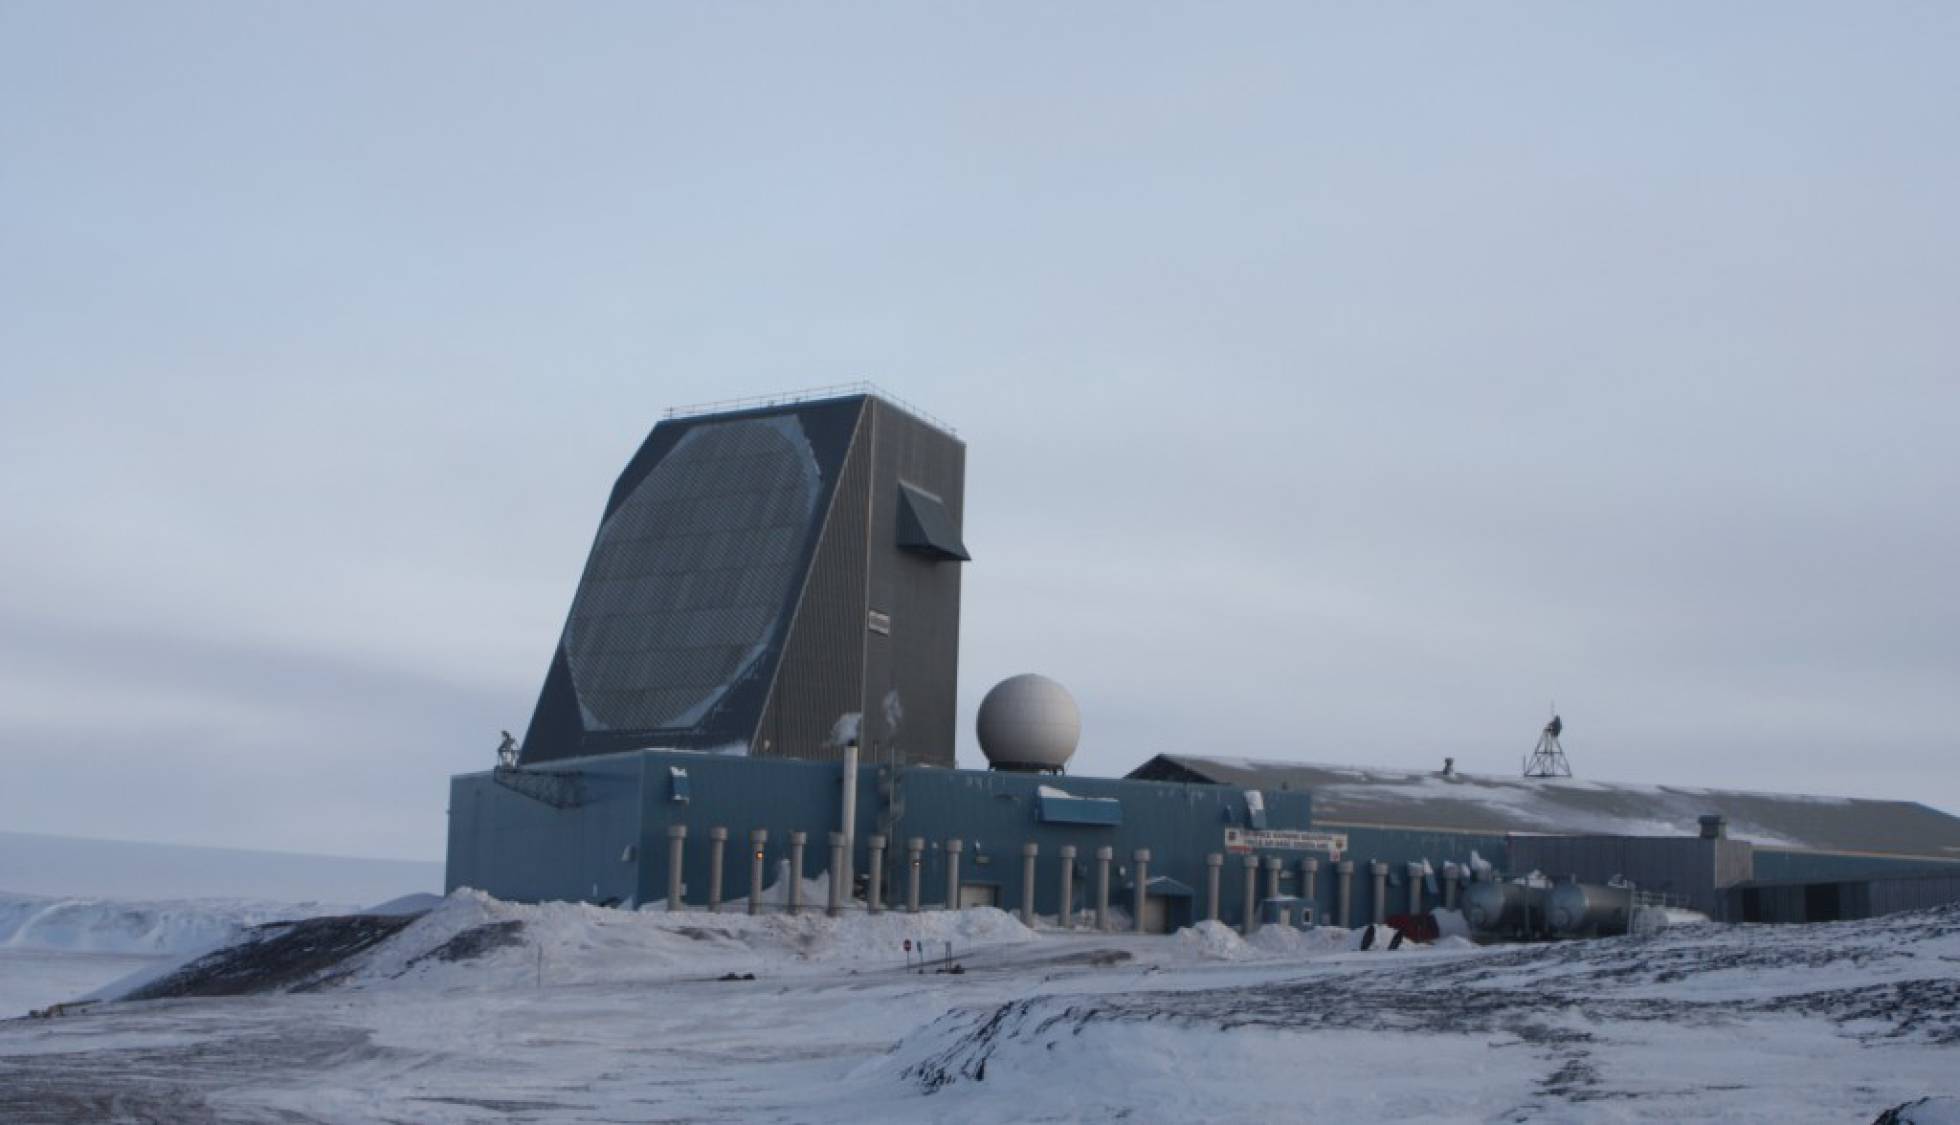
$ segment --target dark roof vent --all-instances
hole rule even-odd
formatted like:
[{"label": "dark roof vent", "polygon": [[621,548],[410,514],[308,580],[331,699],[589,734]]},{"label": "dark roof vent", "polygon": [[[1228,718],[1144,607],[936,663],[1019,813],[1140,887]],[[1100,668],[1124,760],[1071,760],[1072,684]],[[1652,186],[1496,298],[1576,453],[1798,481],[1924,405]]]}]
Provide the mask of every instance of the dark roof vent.
[{"label": "dark roof vent", "polygon": [[909,484],[901,483],[897,527],[897,547],[939,560],[970,561],[971,557],[962,541],[959,530],[939,497]]},{"label": "dark roof vent", "polygon": [[1700,838],[1711,840],[1723,839],[1727,837],[1726,819],[1720,814],[1706,814],[1699,817],[1700,833]]}]

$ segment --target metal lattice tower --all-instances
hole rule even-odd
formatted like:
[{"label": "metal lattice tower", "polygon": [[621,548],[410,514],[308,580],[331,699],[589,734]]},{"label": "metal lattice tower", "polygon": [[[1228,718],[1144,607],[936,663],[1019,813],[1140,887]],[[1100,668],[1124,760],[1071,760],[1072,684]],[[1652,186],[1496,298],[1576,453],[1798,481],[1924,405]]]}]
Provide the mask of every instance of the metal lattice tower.
[{"label": "metal lattice tower", "polygon": [[1555,713],[1544,727],[1533,751],[1524,766],[1524,777],[1531,778],[1572,777],[1570,764],[1559,740],[1563,727],[1561,718]]}]

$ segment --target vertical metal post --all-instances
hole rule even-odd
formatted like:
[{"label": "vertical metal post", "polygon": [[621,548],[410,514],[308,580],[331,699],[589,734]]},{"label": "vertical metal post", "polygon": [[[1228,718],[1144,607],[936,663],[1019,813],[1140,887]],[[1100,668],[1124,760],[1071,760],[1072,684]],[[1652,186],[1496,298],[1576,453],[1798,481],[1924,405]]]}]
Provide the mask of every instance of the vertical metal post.
[{"label": "vertical metal post", "polygon": [[[1300,894],[1307,910],[1311,910],[1314,923],[1318,925],[1321,921],[1319,916],[1317,900],[1317,878],[1319,863],[1317,858],[1303,858],[1300,862]],[[1307,919],[1303,914],[1302,921]]]},{"label": "vertical metal post", "polygon": [[854,886],[855,834],[859,765],[859,747],[856,739],[852,739],[845,747],[841,771],[841,802],[839,830],[844,838],[844,852],[841,867],[833,866],[832,879],[836,880],[841,869],[846,902]]},{"label": "vertical metal post", "polygon": [[1408,914],[1418,915],[1422,912],[1423,880],[1424,865],[1420,860],[1407,863],[1406,873],[1409,882],[1408,895]]},{"label": "vertical metal post", "polygon": [[1023,859],[1021,915],[1023,924],[1031,928],[1034,924],[1035,883],[1038,851],[1038,844],[1034,842],[1025,842],[1022,848]]},{"label": "vertical metal post", "polygon": [[907,840],[908,859],[907,868],[908,874],[906,908],[909,913],[918,913],[920,909],[920,890],[922,859],[925,843],[924,838],[914,837]]},{"label": "vertical metal post", "polygon": [[1256,899],[1257,893],[1257,872],[1260,858],[1255,854],[1246,854],[1243,858],[1244,875],[1243,886],[1243,917],[1241,929],[1242,934],[1249,936],[1257,930],[1258,924]]},{"label": "vertical metal post", "polygon": [[683,870],[684,846],[687,829],[685,825],[670,825],[667,832],[670,839],[668,871],[668,898],[667,907],[670,912],[682,909]]},{"label": "vertical metal post", "polygon": [[1097,930],[1106,932],[1109,928],[1109,888],[1110,864],[1113,857],[1113,848],[1106,845],[1098,847],[1096,852],[1097,866],[1095,920]]},{"label": "vertical metal post", "polygon": [[1280,875],[1284,862],[1282,857],[1275,855],[1264,856],[1264,864],[1266,872],[1266,898],[1280,898]]},{"label": "vertical metal post", "polygon": [[1344,928],[1352,928],[1352,889],[1354,865],[1352,860],[1341,860],[1336,864],[1337,886],[1338,925]]},{"label": "vertical metal post", "polygon": [[750,890],[748,900],[748,914],[755,915],[761,913],[761,901],[764,883],[764,854],[768,833],[766,829],[753,829],[750,834],[751,856],[751,871]]},{"label": "vertical metal post", "polygon": [[964,842],[957,838],[946,840],[945,849],[947,859],[946,910],[960,910],[960,857]]},{"label": "vertical metal post", "polygon": [[869,869],[868,873],[867,904],[868,912],[875,914],[883,911],[882,899],[884,866],[884,854],[887,838],[879,833],[867,837]]},{"label": "vertical metal post", "polygon": [[1139,848],[1132,854],[1135,865],[1135,882],[1133,900],[1133,929],[1139,933],[1146,932],[1145,920],[1147,901],[1148,867],[1151,856],[1149,849]]},{"label": "vertical metal post", "polygon": [[841,914],[844,900],[845,857],[847,848],[847,838],[845,833],[834,831],[829,833],[828,841],[830,846],[830,865],[828,873],[828,891],[826,908],[827,916],[835,918]]},{"label": "vertical metal post", "polygon": [[1217,921],[1219,916],[1221,872],[1223,861],[1223,854],[1211,853],[1206,856],[1207,874],[1206,908],[1205,921]]},{"label": "vertical metal post", "polygon": [[708,909],[710,913],[719,913],[723,892],[724,852],[728,834],[727,828],[718,826],[710,828],[710,869]]},{"label": "vertical metal post", "polygon": [[802,875],[804,868],[804,851],[807,835],[804,831],[793,831],[790,835],[790,849],[788,899],[788,912],[793,915],[799,913],[802,905]]},{"label": "vertical metal post", "polygon": [[1074,926],[1073,897],[1073,867],[1077,852],[1075,845],[1062,845],[1057,853],[1061,861],[1060,884],[1060,912],[1064,929],[1072,930]]},{"label": "vertical metal post", "polygon": [[1454,861],[1445,863],[1444,870],[1443,883],[1444,905],[1446,909],[1455,909],[1457,905],[1458,883],[1460,869]]},{"label": "vertical metal post", "polygon": [[1372,922],[1379,924],[1385,921],[1387,900],[1386,882],[1389,866],[1386,861],[1377,860],[1370,863],[1370,870],[1372,878],[1372,895],[1371,918]]}]

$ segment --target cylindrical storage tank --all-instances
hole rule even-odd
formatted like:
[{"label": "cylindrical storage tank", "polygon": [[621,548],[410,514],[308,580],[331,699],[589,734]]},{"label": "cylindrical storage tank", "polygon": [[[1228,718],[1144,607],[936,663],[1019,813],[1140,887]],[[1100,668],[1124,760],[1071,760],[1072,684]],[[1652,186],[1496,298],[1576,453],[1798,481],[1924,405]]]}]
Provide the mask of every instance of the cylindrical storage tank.
[{"label": "cylindrical storage tank", "polygon": [[1006,678],[989,691],[980,704],[976,722],[978,740],[993,769],[1060,773],[1075,750],[1081,734],[1081,715],[1071,695],[1061,684],[1047,677],[1032,673]]},{"label": "cylindrical storage tank", "polygon": [[1632,906],[1632,892],[1628,888],[1574,883],[1568,883],[1554,888],[1549,892],[1546,909],[1548,924],[1552,933],[1562,936],[1625,934],[1629,929]]},{"label": "cylindrical storage tank", "polygon": [[1529,888],[1514,883],[1478,882],[1466,888],[1461,899],[1463,912],[1473,932],[1482,935],[1509,935],[1524,932],[1526,928]]}]

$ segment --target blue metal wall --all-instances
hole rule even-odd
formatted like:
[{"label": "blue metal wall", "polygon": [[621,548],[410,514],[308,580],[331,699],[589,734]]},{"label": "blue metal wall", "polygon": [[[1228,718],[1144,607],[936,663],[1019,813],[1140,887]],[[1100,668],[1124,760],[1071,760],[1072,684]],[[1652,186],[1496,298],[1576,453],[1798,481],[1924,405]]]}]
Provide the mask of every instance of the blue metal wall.
[{"label": "blue metal wall", "polygon": [[[692,906],[708,902],[710,827],[728,828],[721,896],[730,901],[749,891],[749,831],[766,828],[765,865],[769,882],[790,852],[789,833],[807,833],[802,876],[813,879],[829,866],[827,835],[839,825],[841,766],[829,763],[646,751],[563,762],[582,776],[585,804],[561,811],[505,788],[486,773],[458,776],[452,783],[448,887],[472,886],[509,899],[647,902],[665,898],[669,825],[685,825],[684,900]],[[1226,853],[1226,829],[1251,827],[1245,790],[1223,786],[865,765],[858,776],[855,870],[867,871],[869,837],[886,835],[884,901],[903,904],[907,837],[927,840],[920,872],[922,904],[942,905],[946,897],[946,840],[962,840],[961,883],[992,888],[1001,907],[1016,910],[1022,898],[1022,844],[1037,844],[1036,911],[1059,914],[1060,847],[1075,845],[1074,909],[1092,909],[1097,847],[1113,848],[1111,905],[1128,908],[1136,848],[1151,849],[1150,876],[1167,876],[1189,888],[1192,897],[1171,912],[1174,923],[1204,915],[1208,853]],[[1472,850],[1501,868],[1505,858],[1503,837],[1333,826],[1347,835],[1355,869],[1351,906],[1356,923],[1373,917],[1371,860],[1391,863],[1384,913],[1400,913],[1408,901],[1406,862],[1466,862]],[[1044,785],[1080,798],[1114,798],[1123,812],[1117,826],[1045,823],[1037,790]],[[1314,854],[1321,862],[1315,897],[1320,918],[1337,917],[1335,862],[1318,852],[1270,851],[1283,860],[1281,893],[1299,894],[1299,860]],[[1265,828],[1313,829],[1309,793],[1264,791]],[[1221,917],[1234,925],[1242,923],[1245,870],[1241,856],[1227,853],[1221,873]],[[1254,897],[1264,897],[1266,875],[1259,871]],[[684,788],[676,785],[675,768],[686,771]]]},{"label": "blue metal wall", "polygon": [[514,901],[626,901],[635,897],[640,876],[642,760],[627,755],[579,762],[585,804],[561,810],[496,784],[488,772],[455,776],[451,782],[446,890],[471,886]]}]

